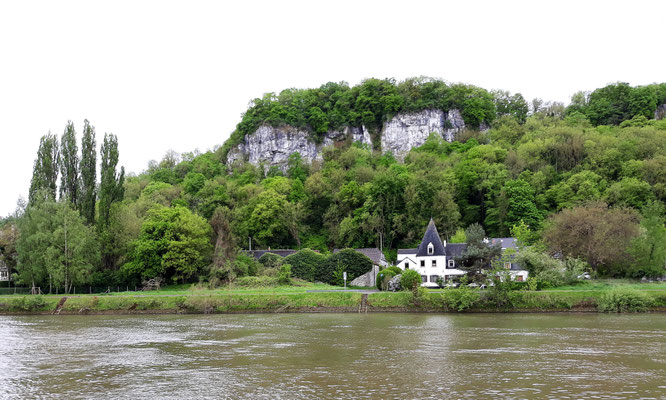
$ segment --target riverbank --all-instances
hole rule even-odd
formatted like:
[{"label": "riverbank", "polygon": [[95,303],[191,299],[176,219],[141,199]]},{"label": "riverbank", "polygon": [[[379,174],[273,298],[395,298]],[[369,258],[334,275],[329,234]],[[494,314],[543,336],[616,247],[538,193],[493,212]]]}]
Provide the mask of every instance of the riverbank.
[{"label": "riverbank", "polygon": [[0,296],[0,314],[10,315],[15,314],[135,314],[258,313],[313,312],[573,312],[632,311],[666,312],[666,290],[653,290],[639,291],[627,289],[614,291],[604,290],[562,291],[512,291],[500,300],[492,297],[488,291],[466,290],[423,291],[416,295],[410,292],[386,292],[364,293],[345,291],[288,293],[272,292],[268,289],[262,292],[216,292],[196,291],[181,295],[135,292],[123,295],[38,296],[22,295]]}]

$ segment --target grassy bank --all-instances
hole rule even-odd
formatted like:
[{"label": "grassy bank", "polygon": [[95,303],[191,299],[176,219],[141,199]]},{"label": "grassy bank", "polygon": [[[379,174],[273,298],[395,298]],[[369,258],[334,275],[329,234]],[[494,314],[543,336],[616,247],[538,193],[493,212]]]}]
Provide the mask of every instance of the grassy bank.
[{"label": "grassy bank", "polygon": [[596,311],[666,311],[666,289],[661,285],[639,290],[631,287],[615,286],[608,288],[579,288],[575,290],[513,291],[498,299],[490,290],[463,290],[455,289],[439,291],[421,290],[417,295],[410,292],[377,292],[365,296],[360,293],[339,291],[310,293],[303,288],[286,287],[241,289],[231,288],[212,290],[179,288],[147,293],[120,293],[109,295],[92,295],[70,296],[63,303],[62,296],[49,295],[39,296],[20,295],[0,297],[0,313],[8,314],[21,313],[52,313],[60,306],[60,314],[131,313],[218,313],[241,312],[388,312],[392,311],[435,312],[509,312]]}]

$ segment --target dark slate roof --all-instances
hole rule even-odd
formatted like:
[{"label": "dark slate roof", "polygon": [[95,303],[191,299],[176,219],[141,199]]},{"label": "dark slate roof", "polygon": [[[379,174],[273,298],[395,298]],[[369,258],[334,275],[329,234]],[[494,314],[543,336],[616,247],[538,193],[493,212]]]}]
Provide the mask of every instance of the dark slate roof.
[{"label": "dark slate roof", "polygon": [[[356,249],[352,249],[368,257],[372,261],[374,265],[381,265],[386,262],[385,258],[382,252],[377,248],[360,248]],[[333,253],[337,253],[343,249],[334,249]]]},{"label": "dark slate roof", "polygon": [[446,256],[449,257],[460,257],[464,251],[467,247],[467,243],[447,243],[446,248]]},{"label": "dark slate roof", "polygon": [[256,259],[258,259],[263,255],[266,253],[272,253],[278,255],[282,257],[285,257],[289,255],[294,254],[298,251],[297,250],[287,249],[278,249],[274,250],[270,249],[272,250],[251,250],[253,251],[244,250],[242,252],[253,257]]},{"label": "dark slate roof", "polygon": [[[431,218],[424,236],[422,241],[418,248],[417,257],[428,256],[442,256],[446,254],[445,248],[438,233],[433,219]],[[434,247],[434,252],[431,254],[427,254],[428,243],[432,243]]]},{"label": "dark slate roof", "polygon": [[506,249],[511,248],[516,249],[517,247],[515,238],[493,238],[491,239],[490,240],[491,244],[495,245],[500,244],[501,249]]},{"label": "dark slate roof", "polygon": [[417,248],[412,248],[414,249],[398,249],[398,255],[409,254],[416,254],[418,250]]}]

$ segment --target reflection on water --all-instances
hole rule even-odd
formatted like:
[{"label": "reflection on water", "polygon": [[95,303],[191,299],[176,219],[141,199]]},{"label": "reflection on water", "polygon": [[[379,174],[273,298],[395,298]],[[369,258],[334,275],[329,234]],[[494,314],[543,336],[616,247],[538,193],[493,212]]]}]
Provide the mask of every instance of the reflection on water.
[{"label": "reflection on water", "polygon": [[439,315],[415,314],[255,314],[251,315],[143,316],[42,316],[0,317],[0,398],[288,398],[590,398],[607,399],[630,398],[666,398],[666,314],[623,315],[511,314]]}]

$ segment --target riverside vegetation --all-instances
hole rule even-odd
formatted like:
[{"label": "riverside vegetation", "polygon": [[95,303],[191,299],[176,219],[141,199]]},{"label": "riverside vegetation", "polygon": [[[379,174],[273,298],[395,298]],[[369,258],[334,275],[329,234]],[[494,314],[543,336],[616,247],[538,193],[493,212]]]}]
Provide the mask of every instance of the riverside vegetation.
[{"label": "riverside vegetation", "polygon": [[[406,307],[411,303],[439,309],[485,309],[574,307],[587,301],[581,291],[554,291],[556,287],[576,285],[583,271],[600,278],[654,279],[665,275],[666,121],[652,119],[659,105],[666,104],[666,83],[635,87],[620,82],[588,93],[576,93],[569,105],[533,100],[529,102],[519,95],[421,78],[401,81],[369,79],[354,88],[342,83],[304,90],[290,89],[254,100],[227,143],[209,152],[170,153],[138,175],[128,174],[118,164],[119,145],[115,135],[105,134],[100,148],[100,176],[97,180],[97,146],[95,128],[85,120],[79,153],[74,126],[70,121],[60,138],[48,133],[40,142],[27,202],[20,201],[16,213],[0,221],[0,263],[8,267],[15,285],[68,294],[84,287],[140,286],[143,281],[158,278],[167,283],[186,283],[212,289],[237,285],[268,287],[273,292],[298,280],[340,285],[343,271],[352,279],[369,269],[369,259],[349,251],[330,255],[331,248],[382,247],[389,261],[395,260],[397,247],[415,247],[431,215],[446,240],[464,243],[473,231],[496,237],[516,236],[520,244],[519,261],[531,274],[530,290],[500,290],[502,284],[483,292],[456,289],[443,292],[378,293],[368,296],[368,306]],[[362,123],[375,130],[395,113],[432,109],[459,108],[468,126],[451,144],[433,135],[422,146],[412,149],[402,163],[379,149],[356,145],[324,149],[323,161],[305,164],[297,152],[290,157],[285,171],[242,163],[226,164],[226,153],[240,138],[263,124],[288,124],[310,130],[314,138],[329,129]],[[663,299],[655,292],[631,291],[626,294],[590,290],[590,306],[618,310],[662,306]],[[303,250],[278,262],[276,258],[256,261],[238,251],[250,238],[255,248],[294,248]],[[5,310],[52,308],[51,298],[17,299],[1,300]],[[303,293],[301,307],[315,307],[330,295]],[[362,296],[351,293],[340,297],[340,307],[357,307]],[[285,297],[271,305],[259,303],[254,309],[275,309],[292,303]],[[73,298],[64,303],[74,309],[88,297]],[[157,297],[155,301],[176,307],[176,299]],[[99,296],[99,305],[123,300]],[[246,300],[260,302],[278,294],[269,294]],[[137,309],[146,300],[136,297]],[[185,301],[201,297],[186,294]],[[234,307],[218,305],[216,311]]]},{"label": "riverside vegetation", "polygon": [[[136,313],[196,313],[333,311],[338,312],[375,312],[379,311],[422,312],[544,312],[548,311],[625,312],[666,311],[666,284],[640,285],[612,281],[606,287],[600,288],[593,284],[578,285],[575,290],[545,290],[541,291],[513,290],[509,287],[492,288],[485,290],[469,288],[430,290],[421,288],[396,292],[378,292],[368,294],[365,300],[362,293],[347,291],[339,287],[301,283],[301,286],[292,286],[253,288],[233,286],[215,290],[203,289],[199,287],[167,289],[148,293],[130,293],[124,292],[101,295],[85,295],[69,296],[63,304],[61,296],[48,295],[38,296],[0,296],[0,313],[53,313],[57,310],[57,314]],[[313,290],[329,289],[329,292],[307,292]]]}]

